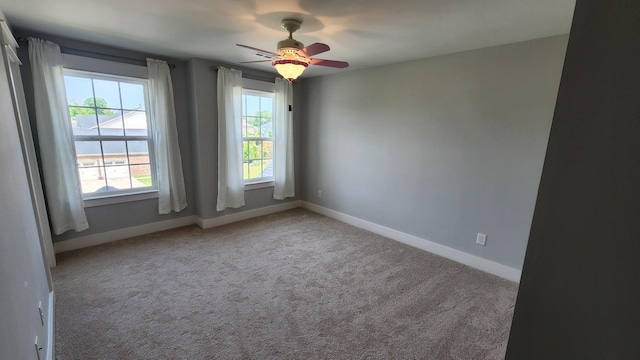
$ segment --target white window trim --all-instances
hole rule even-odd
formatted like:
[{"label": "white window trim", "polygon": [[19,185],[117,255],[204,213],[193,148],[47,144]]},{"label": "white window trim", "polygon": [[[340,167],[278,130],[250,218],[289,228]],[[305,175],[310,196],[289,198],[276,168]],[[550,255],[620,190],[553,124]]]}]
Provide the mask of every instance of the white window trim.
[{"label": "white window trim", "polygon": [[275,93],[275,83],[273,83],[261,81],[251,79],[243,78],[243,89],[250,90],[256,90],[260,92],[264,92]]},{"label": "white window trim", "polygon": [[88,72],[128,77],[143,79],[148,79],[148,70],[146,66],[136,65],[105,60],[67,54],[62,54],[63,66],[66,69],[78,70]]},{"label": "white window trim", "polygon": [[101,206],[121,203],[151,199],[154,199],[159,197],[157,190],[148,190],[144,191],[140,191],[135,193],[119,194],[113,194],[104,196],[87,198],[83,199],[84,204],[84,208]]},{"label": "white window trim", "polygon": [[[265,96],[265,92],[271,97],[275,97],[275,83],[271,83],[267,82],[243,78],[243,86],[242,93],[243,95],[247,94],[259,96]],[[245,181],[244,186],[245,191],[253,190],[271,187],[274,187],[274,180],[273,176],[268,178],[256,178]],[[273,141],[275,147],[275,137],[270,138],[251,138],[257,141],[264,140]],[[243,137],[242,141],[244,142],[245,138]],[[275,162],[275,155],[273,159]]]},{"label": "white window trim", "polygon": [[274,187],[274,181],[272,180],[268,180],[270,181],[257,182],[245,183],[244,187],[245,191],[253,190],[271,187]]},{"label": "white window trim", "polygon": [[[146,66],[141,66],[79,56],[63,54],[63,66],[65,75],[86,77],[90,78],[143,84],[145,93],[145,109],[149,109],[148,78],[148,71]],[[83,195],[84,208],[99,206],[158,198],[157,180],[155,158],[153,151],[153,138],[150,134],[145,140],[149,145],[149,158],[151,171],[154,175],[155,182],[153,186],[125,190],[122,192],[112,192],[105,194],[92,193]],[[154,125],[148,117],[148,131],[151,132]]]}]

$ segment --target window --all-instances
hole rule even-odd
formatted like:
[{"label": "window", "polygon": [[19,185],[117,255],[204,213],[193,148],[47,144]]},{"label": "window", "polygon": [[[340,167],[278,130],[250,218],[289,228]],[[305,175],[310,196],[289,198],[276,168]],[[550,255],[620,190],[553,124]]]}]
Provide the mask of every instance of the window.
[{"label": "window", "polygon": [[71,119],[77,159],[76,160],[84,199],[108,196],[137,193],[156,189],[155,173],[152,153],[148,150],[153,148],[146,108],[147,100],[147,81],[144,79],[65,69],[65,81],[68,107]]},{"label": "window", "polygon": [[273,123],[272,119],[274,98],[272,92],[254,90],[244,88],[242,94],[242,134],[243,156],[243,176],[245,184],[251,184],[268,182],[272,182],[274,178],[273,165],[274,142]]}]

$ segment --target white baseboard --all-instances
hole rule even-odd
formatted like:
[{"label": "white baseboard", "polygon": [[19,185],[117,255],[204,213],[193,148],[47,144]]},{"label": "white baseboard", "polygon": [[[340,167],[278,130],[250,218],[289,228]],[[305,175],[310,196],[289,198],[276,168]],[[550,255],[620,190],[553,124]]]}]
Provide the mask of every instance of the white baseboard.
[{"label": "white baseboard", "polygon": [[202,219],[196,216],[189,216],[137,226],[100,233],[76,238],[69,240],[54,243],[54,253],[59,253],[88,247],[142,235],[189,225],[195,224],[204,229],[211,228],[256,217],[296,208],[301,206],[301,201],[288,201],[281,204],[254,209],[209,219]]},{"label": "white baseboard", "polygon": [[55,360],[55,330],[54,326],[55,322],[55,298],[54,291],[49,292],[48,307],[48,311],[47,322],[48,320],[47,329],[48,332],[47,337],[47,352],[46,359],[51,360]]},{"label": "white baseboard", "polygon": [[299,207],[303,207],[312,211],[337,220],[372,232],[423,250],[515,282],[520,282],[521,271],[507,266],[409,234],[358,218],[308,202],[297,200],[276,205],[259,208],[209,219],[202,219],[196,216],[189,216],[96,234],[54,243],[54,253],[59,253],[97,245],[105,243],[193,224],[197,224],[200,228],[207,229]]},{"label": "white baseboard", "polygon": [[477,256],[458,250],[424,239],[358,218],[336,211],[311,203],[303,201],[301,206],[317,213],[389,238],[420,249],[449,259],[515,282],[520,282],[521,271]]},{"label": "white baseboard", "polygon": [[269,206],[245,211],[209,219],[203,219],[197,218],[195,223],[203,229],[207,229],[228,224],[253,218],[260,216],[267,215],[291,209],[301,207],[301,201],[295,200],[276,205]]},{"label": "white baseboard", "polygon": [[75,238],[70,240],[62,241],[54,243],[54,253],[59,253],[79,249],[128,238],[166,230],[189,225],[197,223],[197,216],[186,216],[184,217],[162,221],[121,229]]}]

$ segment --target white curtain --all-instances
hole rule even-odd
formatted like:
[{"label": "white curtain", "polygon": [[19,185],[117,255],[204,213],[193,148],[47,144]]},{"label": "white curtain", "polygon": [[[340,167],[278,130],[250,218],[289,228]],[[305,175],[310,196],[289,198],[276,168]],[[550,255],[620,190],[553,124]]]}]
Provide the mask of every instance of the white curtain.
[{"label": "white curtain", "polygon": [[34,87],[36,118],[41,159],[50,218],[52,223],[52,229],[55,234],[60,234],[69,230],[82,231],[89,227],[84,211],[81,188],[76,165],[76,155],[69,112],[67,103],[61,53],[58,45],[38,39],[29,38],[29,55],[31,64]]},{"label": "white curtain", "polygon": [[285,198],[295,196],[294,171],[293,125],[292,109],[293,105],[293,97],[292,86],[290,82],[277,77],[275,84],[274,117],[275,154],[274,183],[274,199],[281,200]]},{"label": "white curtain", "polygon": [[218,126],[218,186],[217,211],[221,211],[228,207],[237,208],[245,205],[244,197],[243,164],[241,123],[242,79],[242,71],[220,67],[219,66],[217,80]]},{"label": "white curtain", "polygon": [[172,81],[168,65],[165,61],[147,58],[149,81],[149,97],[150,101],[149,114],[151,121],[156,165],[159,199],[159,214],[167,214],[173,211],[178,212],[187,207],[186,197],[182,166],[177,133]]}]

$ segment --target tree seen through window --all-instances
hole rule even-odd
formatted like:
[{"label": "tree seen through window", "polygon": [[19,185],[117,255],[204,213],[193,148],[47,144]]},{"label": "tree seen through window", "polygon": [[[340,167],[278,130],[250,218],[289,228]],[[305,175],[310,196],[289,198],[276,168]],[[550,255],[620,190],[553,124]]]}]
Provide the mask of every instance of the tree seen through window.
[{"label": "tree seen through window", "polygon": [[271,93],[245,90],[242,96],[242,115],[243,157],[243,172],[245,183],[265,181],[271,181],[273,178],[273,146],[274,142],[273,133],[273,96]]}]

